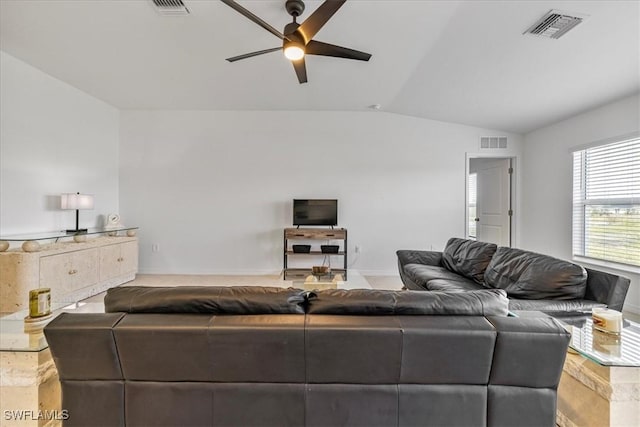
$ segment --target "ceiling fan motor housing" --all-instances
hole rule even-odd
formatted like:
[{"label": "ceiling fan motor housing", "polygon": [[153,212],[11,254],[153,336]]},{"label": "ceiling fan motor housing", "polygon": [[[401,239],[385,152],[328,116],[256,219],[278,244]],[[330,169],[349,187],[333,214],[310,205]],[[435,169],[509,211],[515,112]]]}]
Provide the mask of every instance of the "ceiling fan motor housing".
[{"label": "ceiling fan motor housing", "polygon": [[304,11],[305,7],[304,2],[301,0],[287,0],[285,4],[285,7],[288,13],[295,18],[296,17],[300,16]]},{"label": "ceiling fan motor housing", "polygon": [[299,28],[300,24],[292,22],[292,23],[287,24],[284,28],[284,32],[283,33],[291,39],[297,41],[304,43],[305,43],[305,40],[303,40],[301,35],[299,31],[296,30]]}]

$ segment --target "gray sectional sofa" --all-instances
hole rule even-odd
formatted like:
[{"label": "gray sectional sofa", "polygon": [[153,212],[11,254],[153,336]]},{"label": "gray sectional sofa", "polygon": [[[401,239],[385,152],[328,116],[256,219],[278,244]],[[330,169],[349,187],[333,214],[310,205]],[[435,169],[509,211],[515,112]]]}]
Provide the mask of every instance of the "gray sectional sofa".
[{"label": "gray sectional sofa", "polygon": [[61,314],[44,329],[62,384],[62,406],[70,414],[63,426],[318,426],[555,426],[556,393],[569,339],[568,333],[553,319],[507,317],[508,301],[503,290],[483,290],[459,293],[359,290],[330,290],[310,293],[295,289],[251,287],[227,288],[199,287],[157,288],[125,287],[110,289],[105,299],[107,314]]},{"label": "gray sectional sofa", "polygon": [[552,312],[587,311],[595,307],[607,307],[621,312],[630,282],[628,278],[588,268],[549,256],[514,248],[498,247],[494,244],[457,238],[450,238],[443,252],[412,250],[397,250],[400,276],[406,288],[412,290],[460,292],[488,289],[504,289],[508,295],[510,310],[536,310]]}]

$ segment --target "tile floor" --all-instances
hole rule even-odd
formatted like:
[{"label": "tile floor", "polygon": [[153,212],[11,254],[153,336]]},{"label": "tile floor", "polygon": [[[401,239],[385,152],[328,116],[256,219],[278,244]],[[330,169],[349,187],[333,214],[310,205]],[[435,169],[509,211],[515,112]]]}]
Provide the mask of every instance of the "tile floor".
[{"label": "tile floor", "polygon": [[[148,286],[216,286],[225,285],[230,286],[251,285],[274,286],[281,286],[286,283],[282,279],[280,275],[168,275],[138,274],[135,280],[125,285]],[[373,289],[384,289],[397,290],[401,289],[403,285],[399,276],[364,276]],[[640,315],[628,312],[623,312],[624,318],[640,323]],[[97,302],[103,300],[105,293],[101,293],[85,300],[87,302]]]},{"label": "tile floor", "polygon": [[[239,286],[246,285],[269,286],[282,286],[291,283],[291,281],[285,282],[280,275],[180,275],[148,274],[138,274],[134,280],[122,286]],[[399,290],[403,286],[399,276],[363,276],[373,289],[382,289]],[[105,293],[100,293],[83,301],[88,302],[98,302],[103,300]]]}]

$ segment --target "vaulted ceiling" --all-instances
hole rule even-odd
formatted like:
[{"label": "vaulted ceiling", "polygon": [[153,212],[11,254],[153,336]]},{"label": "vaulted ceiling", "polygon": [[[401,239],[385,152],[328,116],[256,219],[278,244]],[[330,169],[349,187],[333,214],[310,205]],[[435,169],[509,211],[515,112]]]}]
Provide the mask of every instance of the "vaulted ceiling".
[{"label": "vaulted ceiling", "polygon": [[[281,45],[280,40],[217,0],[183,0],[191,13],[186,16],[163,16],[157,12],[151,0],[0,0],[0,49],[83,91],[122,109],[243,110],[318,110],[363,111],[371,104],[380,104],[382,111],[523,133],[640,91],[640,1],[497,1],[349,0],[317,35],[315,39],[372,53],[369,63],[316,56],[307,58],[308,84],[300,85],[289,62],[279,51],[231,64],[224,58]],[[551,8],[588,15],[587,19],[558,40],[522,34]],[[238,2],[279,30],[290,21],[282,0],[259,0]],[[322,2],[309,0],[300,23]]]}]

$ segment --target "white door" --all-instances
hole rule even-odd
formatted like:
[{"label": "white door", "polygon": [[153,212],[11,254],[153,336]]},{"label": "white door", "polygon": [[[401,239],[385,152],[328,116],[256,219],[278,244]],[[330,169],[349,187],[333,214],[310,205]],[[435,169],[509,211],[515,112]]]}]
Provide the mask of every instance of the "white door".
[{"label": "white door", "polygon": [[511,159],[470,159],[470,171],[476,173],[477,188],[476,224],[476,236],[478,241],[490,242],[502,246],[510,246],[510,181]]}]

